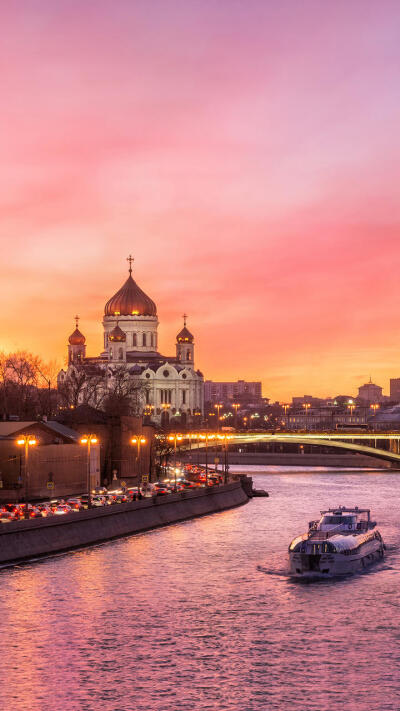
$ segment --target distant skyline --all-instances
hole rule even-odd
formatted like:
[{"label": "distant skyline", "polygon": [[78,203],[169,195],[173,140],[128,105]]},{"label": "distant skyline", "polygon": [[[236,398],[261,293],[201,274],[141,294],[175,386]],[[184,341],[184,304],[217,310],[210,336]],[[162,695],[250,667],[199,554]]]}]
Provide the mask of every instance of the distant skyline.
[{"label": "distant skyline", "polygon": [[284,401],[293,395],[331,396],[354,393],[370,376],[389,393],[389,377],[400,377],[400,232],[399,167],[400,3],[357,0],[350,2],[201,0],[120,0],[83,4],[75,0],[22,2],[2,8],[2,112],[0,190],[1,279],[0,350],[24,349],[63,363],[76,312],[91,356],[101,351],[103,305],[127,278],[127,254],[134,254],[133,277],[158,306],[160,351],[170,354],[185,311],[196,342],[196,365],[210,380],[263,380],[263,395]]}]

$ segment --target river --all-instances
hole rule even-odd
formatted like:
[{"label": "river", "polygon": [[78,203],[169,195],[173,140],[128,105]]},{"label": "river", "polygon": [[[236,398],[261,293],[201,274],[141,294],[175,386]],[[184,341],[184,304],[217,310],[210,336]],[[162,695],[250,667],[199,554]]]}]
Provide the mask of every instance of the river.
[{"label": "river", "polygon": [[[0,660],[2,672],[0,708],[6,711],[217,711],[326,711],[338,708],[350,711],[397,711],[400,707],[400,555],[400,473],[305,471],[297,473],[277,467],[255,474],[255,485],[269,490],[270,498],[258,498],[239,508],[75,552],[0,571]],[[292,581],[286,574],[287,545],[324,507],[343,504],[371,508],[388,548],[386,560],[365,574],[341,580],[308,584]]]}]

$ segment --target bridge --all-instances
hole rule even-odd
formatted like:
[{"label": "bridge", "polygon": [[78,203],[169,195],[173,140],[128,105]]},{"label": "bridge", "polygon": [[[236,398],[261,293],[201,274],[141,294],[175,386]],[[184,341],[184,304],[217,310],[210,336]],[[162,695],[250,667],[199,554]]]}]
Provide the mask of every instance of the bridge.
[{"label": "bridge", "polygon": [[320,433],[316,432],[308,433],[288,433],[283,432],[271,433],[252,432],[246,433],[230,432],[210,433],[206,432],[202,435],[184,435],[179,448],[183,450],[203,449],[207,446],[213,447],[217,445],[223,448],[233,445],[264,443],[271,443],[309,445],[317,447],[329,447],[362,454],[391,462],[400,468],[400,433],[385,433],[369,432],[355,433],[331,432]]}]

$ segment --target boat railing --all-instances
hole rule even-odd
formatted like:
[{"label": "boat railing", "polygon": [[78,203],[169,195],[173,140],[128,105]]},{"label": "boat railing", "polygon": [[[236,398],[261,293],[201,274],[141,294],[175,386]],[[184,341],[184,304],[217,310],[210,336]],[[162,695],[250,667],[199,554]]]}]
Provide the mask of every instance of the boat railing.
[{"label": "boat railing", "polygon": [[[308,538],[315,540],[325,540],[339,533],[348,534],[359,534],[368,530],[368,526],[364,525],[359,526],[358,523],[356,528],[346,529],[342,528],[343,524],[340,524],[329,530],[325,531],[318,529],[310,529],[308,532]],[[362,524],[365,522],[358,522]]]}]

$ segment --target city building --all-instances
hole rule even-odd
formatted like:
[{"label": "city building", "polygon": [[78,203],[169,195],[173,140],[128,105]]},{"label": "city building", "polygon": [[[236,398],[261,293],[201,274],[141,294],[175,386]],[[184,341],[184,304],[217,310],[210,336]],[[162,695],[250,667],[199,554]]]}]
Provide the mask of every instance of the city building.
[{"label": "city building", "polygon": [[400,378],[392,378],[394,379],[390,379],[390,401],[393,402],[400,402]]},{"label": "city building", "polygon": [[[87,490],[88,480],[88,449],[80,443],[80,436],[78,432],[55,421],[42,422],[30,421],[0,421],[0,446],[1,476],[0,501],[23,500],[28,493],[28,499],[79,494]],[[98,486],[100,482],[100,445],[93,445],[90,452],[90,478],[92,486]],[[25,437],[34,442],[34,446],[28,446],[28,468],[29,476],[27,490],[25,448],[21,443]]]},{"label": "city building", "polygon": [[229,405],[235,402],[241,403],[261,404],[262,400],[262,382],[248,382],[243,380],[239,380],[235,382],[218,382],[210,380],[206,380],[204,386],[204,401],[211,404],[218,403],[225,405]]},{"label": "city building", "polygon": [[61,370],[58,377],[58,388],[68,407],[68,397],[74,407],[84,403],[102,409],[110,396],[120,396],[121,392],[131,399],[132,414],[139,415],[150,413],[153,420],[162,425],[167,425],[172,417],[179,418],[180,424],[189,424],[195,416],[203,413],[204,393],[204,379],[202,373],[195,368],[195,350],[194,337],[187,327],[185,314],[183,327],[176,336],[176,354],[172,356],[162,355],[158,350],[158,321],[156,304],[142,290],[132,278],[132,258],[128,256],[129,266],[129,276],[125,283],[106,303],[103,316],[104,350],[96,357],[86,357],[86,340],[78,327],[78,317],[76,317],[76,328],[69,338],[68,353],[68,366],[66,370]]},{"label": "city building", "polygon": [[382,387],[379,386],[373,383],[371,379],[368,383],[363,385],[358,388],[358,393],[357,400],[367,403],[380,403],[385,401],[385,397],[383,395]]}]

